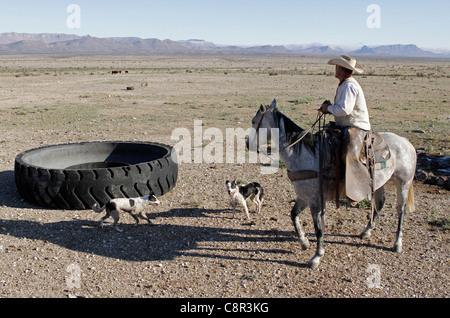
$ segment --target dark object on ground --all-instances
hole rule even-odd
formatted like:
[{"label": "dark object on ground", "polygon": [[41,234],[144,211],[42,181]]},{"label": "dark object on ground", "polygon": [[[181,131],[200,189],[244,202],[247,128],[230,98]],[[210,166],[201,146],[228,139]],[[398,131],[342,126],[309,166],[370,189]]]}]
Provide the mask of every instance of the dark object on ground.
[{"label": "dark object on ground", "polygon": [[425,153],[418,153],[416,172],[415,176],[416,180],[421,181],[425,183],[439,186],[444,188],[450,191],[450,156],[429,155]]}]

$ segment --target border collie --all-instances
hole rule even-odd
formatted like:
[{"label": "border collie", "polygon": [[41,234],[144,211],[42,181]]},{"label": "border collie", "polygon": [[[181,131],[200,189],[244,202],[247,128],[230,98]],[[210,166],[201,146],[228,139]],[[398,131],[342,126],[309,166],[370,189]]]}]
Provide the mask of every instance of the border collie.
[{"label": "border collie", "polygon": [[152,223],[148,217],[144,215],[144,211],[145,207],[149,205],[153,205],[157,206],[161,203],[154,195],[150,195],[139,198],[119,198],[111,200],[101,208],[96,204],[92,206],[93,212],[100,213],[106,209],[106,215],[101,219],[100,223],[100,227],[103,227],[103,221],[112,216],[114,220],[114,226],[117,231],[122,232],[122,230],[118,228],[118,223],[120,215],[120,212],[127,212],[136,220],[135,227],[139,224],[139,217],[140,217],[146,220],[150,223]]},{"label": "border collie", "polygon": [[256,213],[260,212],[262,207],[264,191],[262,187],[258,182],[254,182],[244,185],[237,184],[236,180],[230,182],[227,179],[226,183],[226,187],[229,195],[230,195],[231,201],[233,208],[233,217],[235,216],[236,204],[239,203],[243,206],[248,219],[250,219],[249,212],[247,207],[246,200],[249,199],[256,204]]}]

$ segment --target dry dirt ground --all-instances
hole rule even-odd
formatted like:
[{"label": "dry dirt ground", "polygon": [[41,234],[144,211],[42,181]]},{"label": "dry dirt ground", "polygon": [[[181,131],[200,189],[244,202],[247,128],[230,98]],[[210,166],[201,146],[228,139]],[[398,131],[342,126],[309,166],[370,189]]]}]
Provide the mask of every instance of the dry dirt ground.
[{"label": "dry dirt ground", "polygon": [[[213,163],[185,163],[180,165],[177,187],[161,198],[162,206],[148,210],[154,225],[144,224],[134,227],[134,220],[126,215],[121,218],[123,233],[116,232],[108,223],[104,229],[98,229],[99,215],[90,211],[49,210],[28,204],[19,198],[14,181],[14,158],[20,152],[45,145],[96,140],[132,140],[161,142],[173,145],[179,141],[170,137],[175,128],[193,129],[194,120],[201,120],[203,130],[214,126],[225,133],[226,128],[247,128],[260,103],[269,103],[276,97],[281,110],[304,128],[312,124],[321,101],[333,98],[337,84],[326,58],[213,56],[1,56],[0,62],[0,297],[121,297],[260,297],[267,298],[337,297],[449,297],[449,192],[441,188],[415,182],[416,211],[405,216],[403,251],[400,255],[392,252],[397,224],[394,187],[388,184],[386,205],[371,238],[365,242],[357,237],[367,222],[368,209],[328,204],[325,240],[325,255],[317,271],[305,267],[314,253],[316,240],[309,211],[305,211],[301,219],[312,247],[302,252],[289,217],[294,193],[283,167],[272,174],[261,175],[261,164]],[[375,131],[391,131],[410,139],[416,148],[435,154],[448,154],[450,110],[450,60],[363,59],[366,74],[357,78],[365,90]],[[224,184],[230,178],[260,182],[266,190],[266,199],[261,214],[252,213],[250,222],[241,210],[234,218]],[[111,75],[112,70],[127,70],[128,74]]]}]

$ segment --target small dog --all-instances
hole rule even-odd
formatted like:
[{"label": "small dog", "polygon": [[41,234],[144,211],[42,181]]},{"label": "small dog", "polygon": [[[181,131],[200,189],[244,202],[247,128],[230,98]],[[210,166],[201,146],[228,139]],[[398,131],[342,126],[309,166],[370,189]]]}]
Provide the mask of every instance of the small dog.
[{"label": "small dog", "polygon": [[135,227],[139,224],[139,217],[140,217],[146,220],[150,223],[152,223],[148,217],[144,215],[144,211],[145,207],[149,205],[153,205],[157,206],[161,203],[154,195],[150,195],[139,198],[121,198],[113,199],[106,204],[101,208],[96,204],[92,206],[93,212],[100,213],[106,209],[106,215],[101,219],[100,223],[100,227],[103,227],[103,221],[112,216],[114,220],[114,226],[117,231],[122,232],[122,230],[118,227],[118,223],[120,215],[120,212],[127,212],[136,220]]},{"label": "small dog", "polygon": [[262,187],[259,183],[254,182],[246,185],[241,185],[237,184],[235,180],[231,182],[227,180],[226,182],[226,186],[229,196],[230,194],[231,201],[233,208],[233,218],[235,214],[236,203],[240,203],[244,208],[248,219],[250,219],[249,212],[247,207],[246,200],[249,199],[256,204],[256,213],[260,212],[262,207],[264,191]]}]

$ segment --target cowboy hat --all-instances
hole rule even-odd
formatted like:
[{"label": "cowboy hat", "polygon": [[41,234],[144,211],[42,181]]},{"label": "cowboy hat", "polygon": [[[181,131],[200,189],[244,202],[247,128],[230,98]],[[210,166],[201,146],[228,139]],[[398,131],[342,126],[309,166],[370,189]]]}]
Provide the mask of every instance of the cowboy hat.
[{"label": "cowboy hat", "polygon": [[363,69],[359,63],[357,63],[356,59],[352,57],[346,55],[342,55],[341,57],[333,59],[329,61],[328,62],[329,65],[338,65],[345,68],[349,69],[358,73],[363,73]]}]

